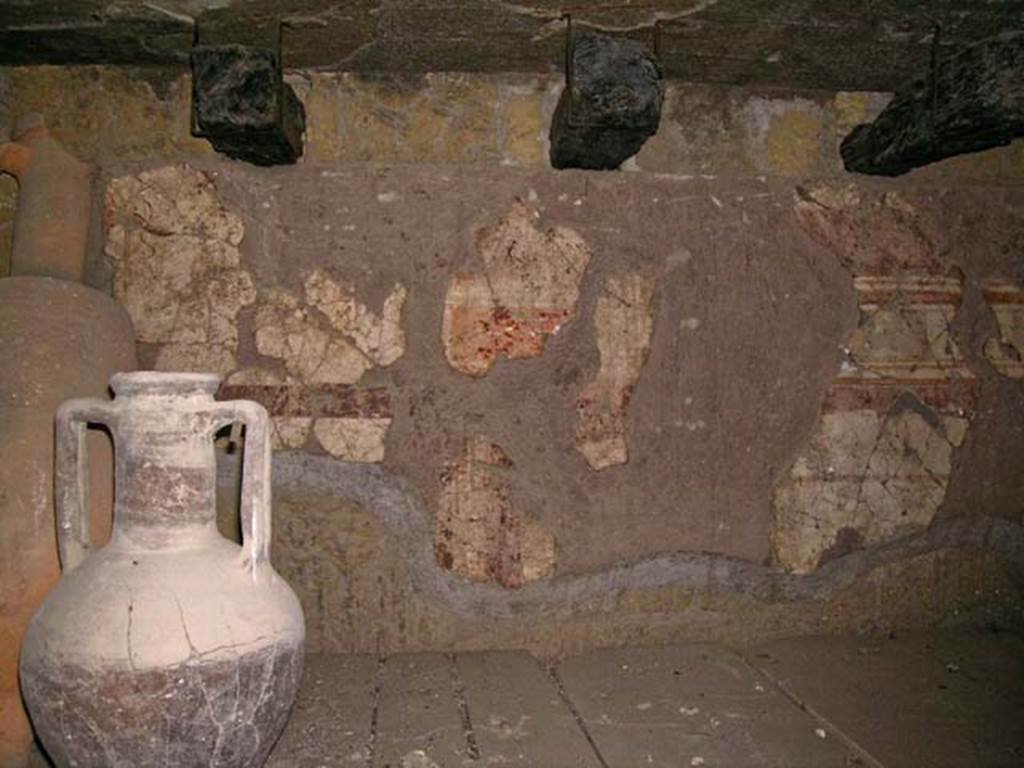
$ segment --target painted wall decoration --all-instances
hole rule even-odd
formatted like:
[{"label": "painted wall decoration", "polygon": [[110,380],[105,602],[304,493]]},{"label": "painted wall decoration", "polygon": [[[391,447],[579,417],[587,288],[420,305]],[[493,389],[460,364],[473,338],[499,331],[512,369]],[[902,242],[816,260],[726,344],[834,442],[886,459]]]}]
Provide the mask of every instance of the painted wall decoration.
[{"label": "painted wall decoration", "polygon": [[962,296],[962,276],[943,268],[912,207],[892,192],[876,200],[862,198],[858,190],[825,188],[804,193],[797,203],[797,216],[811,235],[833,250],[852,273],[861,320],[843,346],[844,360],[825,397],[818,428],[775,491],[772,539],[774,555],[787,570],[803,573],[856,548],[926,528],[941,507],[949,481],[953,452],[962,444],[975,408],[976,383],[952,337],[951,326]]},{"label": "painted wall decoration", "polygon": [[569,228],[556,228],[543,233],[535,226],[531,212],[524,204],[517,202],[507,217],[479,236],[478,252],[483,265],[482,272],[459,273],[451,279],[446,297],[442,333],[447,359],[456,370],[472,376],[483,376],[499,358],[520,359],[542,355],[546,338],[558,332],[575,314],[580,282],[591,256],[585,242]]}]

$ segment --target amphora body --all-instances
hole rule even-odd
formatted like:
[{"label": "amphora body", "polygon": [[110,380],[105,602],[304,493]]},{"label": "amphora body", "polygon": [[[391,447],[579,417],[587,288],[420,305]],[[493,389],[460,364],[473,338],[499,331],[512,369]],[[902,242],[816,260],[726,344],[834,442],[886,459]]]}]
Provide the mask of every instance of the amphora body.
[{"label": "amphora body", "polygon": [[[270,536],[270,453],[265,409],[253,402],[215,402],[218,379],[215,375],[139,372],[113,376],[114,401],[71,400],[59,408],[55,489],[62,578],[32,621],[23,644],[20,667],[23,691],[36,732],[56,765],[95,768],[102,766],[260,766],[283,728],[301,676],[304,626],[301,608],[292,590],[274,571],[267,555]],[[84,432],[88,423],[106,424],[114,438],[116,465],[114,527],[108,545],[92,550],[85,512]],[[216,529],[214,432],[237,421],[246,428],[241,509],[242,547],[223,538]]]},{"label": "amphora body", "polygon": [[[64,151],[48,133],[40,115],[26,115],[16,125],[12,142],[0,144],[0,171],[17,177],[19,191],[9,276],[0,281],[0,532],[0,768],[25,768],[31,760],[33,737],[18,684],[18,653],[31,619],[60,576],[54,525],[53,482],[53,418],[58,405],[73,397],[106,397],[108,381],[114,373],[136,368],[134,331],[126,311],[105,294],[83,284],[86,246],[91,210],[93,170]],[[106,433],[89,429],[91,533],[97,542],[107,541],[110,530],[113,482],[111,445]]]}]

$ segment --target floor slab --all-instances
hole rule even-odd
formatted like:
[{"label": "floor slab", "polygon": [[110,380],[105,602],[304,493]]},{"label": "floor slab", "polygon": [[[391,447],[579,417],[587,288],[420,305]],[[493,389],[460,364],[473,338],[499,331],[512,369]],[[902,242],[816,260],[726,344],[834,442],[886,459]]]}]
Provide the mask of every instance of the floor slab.
[{"label": "floor slab", "polygon": [[961,674],[990,691],[1006,698],[1018,705],[1024,706],[1024,639],[1011,633],[977,629],[945,629],[947,630],[901,632],[896,636],[903,644],[921,649],[934,655],[949,671]]},{"label": "floor slab", "polygon": [[379,662],[376,657],[312,654],[307,656],[301,687],[289,721],[265,768],[336,768],[368,765],[373,707]]},{"label": "floor slab", "polygon": [[962,652],[965,666],[983,677],[999,674],[1001,669],[1019,668],[1016,663],[1003,657],[1010,645],[996,649],[979,646],[971,651],[970,639],[939,638],[937,647],[920,636],[803,638],[772,643],[749,650],[747,658],[811,711],[824,719],[864,749],[876,764],[889,768],[951,768],[991,766],[998,768],[1024,765],[1024,708],[961,672],[964,667],[946,658]]},{"label": "floor slab", "polygon": [[427,768],[471,765],[476,763],[476,753],[459,704],[453,658],[445,653],[393,655],[385,660],[380,681],[379,703],[376,716],[372,766],[376,768]]},{"label": "floor slab", "polygon": [[1024,639],[1017,635],[960,629],[901,633],[884,637],[830,637],[787,640],[734,651],[713,644],[603,650],[568,658],[549,666],[522,652],[398,655],[382,660],[366,656],[310,656],[293,715],[268,764],[269,768],[456,768],[509,765],[561,768],[718,767],[841,768],[1016,768],[1024,763]]},{"label": "floor slab", "polygon": [[662,648],[635,648],[598,651],[568,659],[557,666],[557,673],[574,708],[579,712],[602,758],[610,768],[702,766],[736,768],[751,766],[786,766],[790,768],[843,768],[856,764],[857,753],[795,705],[770,682],[736,654],[718,645],[694,645]]},{"label": "floor slab", "polygon": [[[594,651],[546,665],[523,652],[396,655],[392,657],[309,655],[295,708],[266,768],[457,768],[515,765],[543,768],[700,768],[802,768],[1019,768],[1024,765],[1024,638],[1011,634],[961,629],[900,633],[883,637],[826,637],[785,640],[736,651],[712,644]],[[40,753],[31,764],[50,765]]]},{"label": "floor slab", "polygon": [[523,652],[489,652],[456,655],[457,670],[464,687],[464,699],[471,718],[481,765],[537,766],[558,766],[568,768],[601,768],[601,764],[547,670],[538,660]]}]

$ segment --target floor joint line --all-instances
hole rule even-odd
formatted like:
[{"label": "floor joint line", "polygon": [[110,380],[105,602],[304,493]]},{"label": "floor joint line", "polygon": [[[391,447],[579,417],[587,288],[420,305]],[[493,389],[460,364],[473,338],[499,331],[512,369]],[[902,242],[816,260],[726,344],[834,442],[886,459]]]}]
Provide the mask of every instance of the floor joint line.
[{"label": "floor joint line", "polygon": [[465,686],[459,671],[456,656],[453,652],[448,654],[453,691],[457,700],[469,757],[475,761],[480,759],[480,751],[467,700],[465,696]]},{"label": "floor joint line", "polygon": [[837,735],[842,743],[851,750],[871,768],[887,768],[884,764],[875,757],[835,723],[802,699],[768,671],[753,663],[744,653],[733,651],[750,669],[766,678],[783,696],[795,706],[823,726],[829,731]]},{"label": "floor joint line", "polygon": [[384,669],[387,657],[378,654],[374,686],[372,696],[370,731],[366,748],[367,768],[374,768],[377,732],[378,728],[380,705],[382,693]]},{"label": "floor joint line", "polygon": [[578,727],[591,748],[595,756],[602,768],[610,768],[587,727],[583,718],[570,698],[554,665],[550,665],[545,668],[548,675],[554,683],[559,696],[572,715]]}]

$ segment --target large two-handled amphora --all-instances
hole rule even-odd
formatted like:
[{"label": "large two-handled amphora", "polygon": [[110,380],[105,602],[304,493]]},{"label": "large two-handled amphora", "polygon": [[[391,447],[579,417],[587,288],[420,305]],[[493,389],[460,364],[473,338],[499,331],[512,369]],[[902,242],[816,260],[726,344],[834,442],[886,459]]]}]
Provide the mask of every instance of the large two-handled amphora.
[{"label": "large two-handled amphora", "polygon": [[[113,376],[114,401],[87,399],[67,401],[57,412],[55,490],[62,578],[33,618],[23,645],[20,665],[22,688],[33,723],[46,750],[58,766],[88,768],[107,766],[252,767],[262,765],[285,724],[301,674],[304,634],[303,614],[294,594],[270,563],[271,469],[267,411],[249,401],[217,402],[213,396],[220,382],[216,375],[139,372]],[[114,523],[110,543],[96,550],[89,540],[86,511],[85,426],[94,423],[106,425],[113,436],[116,462]],[[245,426],[241,511],[242,546],[223,538],[216,527],[214,434],[236,421]]]}]

